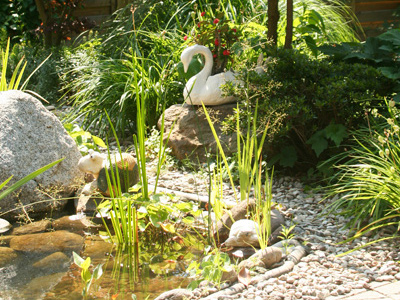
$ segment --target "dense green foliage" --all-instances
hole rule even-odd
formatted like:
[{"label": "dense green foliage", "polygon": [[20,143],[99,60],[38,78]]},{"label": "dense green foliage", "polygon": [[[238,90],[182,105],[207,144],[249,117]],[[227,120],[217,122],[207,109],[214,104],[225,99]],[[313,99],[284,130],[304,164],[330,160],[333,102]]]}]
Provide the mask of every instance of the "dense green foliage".
[{"label": "dense green foliage", "polygon": [[[400,63],[399,59],[400,49],[400,29],[392,29],[376,37],[369,37],[364,43],[343,43],[331,45],[326,45],[319,47],[319,50],[328,55],[335,61],[343,61],[351,63],[362,63],[376,67],[382,74],[388,78],[395,80],[400,84]],[[396,102],[400,102],[400,94],[395,97]],[[398,85],[395,90],[396,93],[400,90]]]},{"label": "dense green foliage", "polygon": [[343,149],[338,147],[347,136],[348,130],[356,129],[365,121],[364,113],[373,100],[390,94],[394,85],[393,81],[385,77],[375,68],[360,64],[350,64],[343,62],[332,63],[329,59],[322,59],[316,60],[295,51],[268,49],[264,55],[268,57],[264,75],[261,76],[252,71],[248,76],[250,97],[254,105],[258,99],[260,115],[269,118],[270,123],[274,124],[275,130],[269,141],[269,154],[273,155],[278,154],[271,159],[278,160],[282,166],[292,166],[297,162],[304,164],[303,168],[317,165],[318,161],[322,160]]},{"label": "dense green foliage", "polygon": [[8,36],[14,40],[22,41],[35,40],[36,36],[35,30],[39,27],[40,23],[39,17],[34,0],[14,0],[12,1],[2,1],[0,7],[0,28],[6,31]]}]

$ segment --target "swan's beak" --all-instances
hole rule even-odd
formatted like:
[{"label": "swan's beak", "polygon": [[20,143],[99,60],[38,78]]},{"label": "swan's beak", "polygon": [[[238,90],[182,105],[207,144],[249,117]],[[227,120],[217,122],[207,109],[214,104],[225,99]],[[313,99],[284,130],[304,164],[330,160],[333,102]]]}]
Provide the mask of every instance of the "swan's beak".
[{"label": "swan's beak", "polygon": [[184,71],[186,74],[188,69],[189,64],[185,63],[183,63]]}]

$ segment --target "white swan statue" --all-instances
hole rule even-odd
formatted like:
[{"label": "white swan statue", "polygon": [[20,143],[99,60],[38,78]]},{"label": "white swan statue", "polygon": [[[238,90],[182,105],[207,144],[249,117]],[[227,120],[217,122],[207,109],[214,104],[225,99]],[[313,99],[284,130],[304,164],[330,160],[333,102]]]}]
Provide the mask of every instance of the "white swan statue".
[{"label": "white swan statue", "polygon": [[181,55],[181,60],[183,64],[185,74],[187,71],[192,57],[196,54],[202,54],[205,58],[205,66],[199,73],[189,79],[184,89],[183,94],[186,103],[193,105],[201,105],[202,103],[205,105],[220,105],[236,101],[235,96],[230,96],[224,97],[220,88],[220,86],[230,81],[236,84],[241,84],[242,82],[236,79],[233,72],[229,71],[211,76],[210,77],[213,65],[213,57],[211,52],[207,47],[196,44],[185,49]]}]

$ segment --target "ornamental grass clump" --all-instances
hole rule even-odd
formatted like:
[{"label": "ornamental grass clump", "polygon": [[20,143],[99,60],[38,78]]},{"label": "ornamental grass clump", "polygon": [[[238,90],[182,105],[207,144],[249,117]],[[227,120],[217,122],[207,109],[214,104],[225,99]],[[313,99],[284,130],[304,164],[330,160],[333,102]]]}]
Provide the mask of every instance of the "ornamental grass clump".
[{"label": "ornamental grass clump", "polygon": [[331,213],[338,213],[350,219],[346,225],[357,230],[352,239],[356,238],[368,232],[390,226],[394,229],[394,237],[400,228],[400,201],[399,197],[400,189],[400,149],[399,136],[400,128],[398,120],[399,112],[394,101],[385,101],[387,108],[387,115],[379,114],[377,109],[372,110],[369,130],[359,130],[355,132],[354,137],[356,145],[346,152],[335,157],[336,162],[335,166],[336,172],[331,178],[332,183],[328,189],[327,197],[339,197],[334,202],[328,205],[326,212]]}]

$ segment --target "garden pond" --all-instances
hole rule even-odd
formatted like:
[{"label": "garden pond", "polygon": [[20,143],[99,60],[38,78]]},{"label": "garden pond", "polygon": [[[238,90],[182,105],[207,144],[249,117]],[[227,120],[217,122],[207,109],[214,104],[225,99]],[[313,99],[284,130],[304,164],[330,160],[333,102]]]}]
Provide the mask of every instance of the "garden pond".
[{"label": "garden pond", "polygon": [[[130,249],[124,250],[118,249],[111,243],[104,239],[104,227],[99,220],[86,228],[87,222],[73,216],[65,216],[53,221],[49,232],[37,232],[19,236],[13,235],[17,228],[12,229],[1,236],[2,248],[12,249],[16,244],[14,237],[19,237],[26,241],[34,235],[38,242],[30,251],[16,251],[11,262],[3,265],[0,269],[0,299],[7,299],[100,299],[153,299],[165,291],[181,287],[185,288],[191,281],[185,270],[192,260],[198,260],[202,252],[204,245],[188,247],[174,243],[173,247],[165,247],[162,255],[159,243],[154,243],[146,249],[140,248],[140,259],[147,263],[142,263],[139,273],[135,275],[132,266],[134,256]],[[85,287],[83,269],[74,262],[74,252],[84,259],[90,258],[89,277],[94,273],[97,266],[101,265],[101,270],[97,280],[92,281],[87,293],[87,297],[83,296],[83,291]],[[81,242],[71,242],[71,237],[65,244],[52,242],[52,235],[58,232],[64,235],[73,234],[81,238]],[[46,235],[45,239],[52,246],[40,246],[42,239],[39,235]],[[30,226],[35,223],[19,226],[19,228]]]}]

